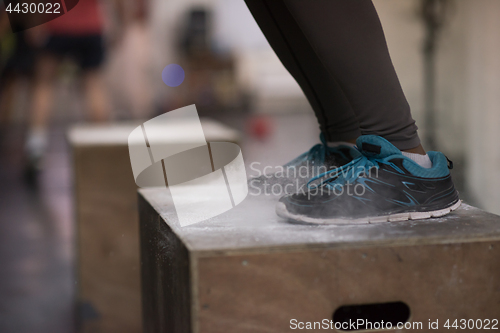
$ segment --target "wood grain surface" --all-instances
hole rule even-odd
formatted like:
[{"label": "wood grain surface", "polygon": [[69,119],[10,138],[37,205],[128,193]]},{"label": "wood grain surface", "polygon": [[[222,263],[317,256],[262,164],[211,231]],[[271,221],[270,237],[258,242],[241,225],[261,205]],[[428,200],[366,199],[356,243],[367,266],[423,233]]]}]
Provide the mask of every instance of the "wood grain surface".
[{"label": "wood grain surface", "polygon": [[[421,221],[352,226],[315,226],[291,224],[276,217],[273,210],[276,199],[248,197],[241,206],[208,221],[186,227],[179,226],[168,190],[139,190],[141,209],[140,220],[141,230],[146,230],[141,239],[144,260],[142,266],[144,300],[146,332],[159,332],[158,327],[167,328],[166,332],[224,333],[229,332],[290,332],[290,319],[306,322],[332,319],[333,312],[341,306],[402,301],[411,308],[410,322],[422,322],[425,332],[429,321],[439,320],[440,328],[436,332],[448,332],[443,326],[447,319],[500,319],[500,217],[464,204],[461,208],[446,217]],[[152,292],[158,287],[165,288],[162,292]],[[156,304],[164,304],[160,309]]]}]

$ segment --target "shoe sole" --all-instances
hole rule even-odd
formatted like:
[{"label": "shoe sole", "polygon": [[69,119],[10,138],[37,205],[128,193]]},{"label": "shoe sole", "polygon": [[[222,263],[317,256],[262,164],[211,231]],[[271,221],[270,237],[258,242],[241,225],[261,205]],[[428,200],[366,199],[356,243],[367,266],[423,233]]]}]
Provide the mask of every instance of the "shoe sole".
[{"label": "shoe sole", "polygon": [[433,211],[421,212],[412,212],[392,214],[383,216],[366,217],[358,219],[326,219],[314,218],[303,215],[295,215],[288,212],[284,203],[278,202],[276,209],[277,215],[283,218],[293,220],[298,222],[314,224],[371,224],[389,222],[397,222],[411,220],[420,220],[435,217],[442,217],[457,209],[461,204],[461,200],[459,200],[449,207],[442,209]]}]

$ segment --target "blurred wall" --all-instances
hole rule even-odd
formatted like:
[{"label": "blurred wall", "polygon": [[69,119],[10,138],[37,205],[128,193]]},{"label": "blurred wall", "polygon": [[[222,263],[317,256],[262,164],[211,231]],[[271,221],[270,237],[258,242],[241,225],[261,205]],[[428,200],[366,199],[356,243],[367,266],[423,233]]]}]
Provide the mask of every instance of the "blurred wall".
[{"label": "blurred wall", "polygon": [[466,88],[466,69],[468,60],[466,39],[467,23],[470,16],[467,7],[477,0],[450,0],[448,10],[440,36],[437,49],[436,70],[436,76],[437,84],[436,88],[437,138],[439,147],[453,159],[465,158],[465,148],[468,137],[466,124],[468,109],[466,102],[468,92]]},{"label": "blurred wall", "polygon": [[176,45],[183,24],[186,19],[188,10],[193,7],[197,6],[205,8],[213,8],[219,0],[150,0],[150,21],[151,37],[153,45],[151,54],[152,88],[155,101],[159,103],[173,94],[173,90],[168,88],[162,81],[161,74],[164,67],[170,64],[179,62],[179,57],[176,53]]},{"label": "blurred wall", "polygon": [[461,3],[459,9],[465,13],[465,20],[464,39],[466,44],[465,61],[465,66],[456,69],[465,71],[463,83],[465,87],[465,103],[467,115],[465,119],[466,154],[468,163],[467,174],[468,186],[482,207],[492,212],[500,214],[500,150],[498,146],[500,139],[500,0],[475,0]]},{"label": "blurred wall", "polygon": [[401,84],[411,108],[413,117],[416,121],[419,128],[420,135],[422,138],[425,130],[423,125],[424,121],[423,80],[423,69],[422,46],[424,35],[424,30],[422,21],[419,15],[420,0],[407,0],[403,1],[395,0],[374,0],[373,2],[379,15],[384,31],[390,54]]},{"label": "blurred wall", "polygon": [[278,113],[313,112],[297,83],[283,66],[263,35],[243,0],[216,0],[214,10],[214,37],[218,49],[222,52],[232,52],[237,58],[237,74],[240,84],[253,96],[253,111],[259,113]]},{"label": "blurred wall", "polygon": [[440,39],[437,62],[437,97],[436,104],[439,148],[453,158],[461,158],[464,163],[466,188],[469,200],[479,207],[494,213],[500,214],[500,175],[499,171],[500,151],[495,145],[500,139],[500,56],[500,1],[495,0],[450,0],[449,10]]}]

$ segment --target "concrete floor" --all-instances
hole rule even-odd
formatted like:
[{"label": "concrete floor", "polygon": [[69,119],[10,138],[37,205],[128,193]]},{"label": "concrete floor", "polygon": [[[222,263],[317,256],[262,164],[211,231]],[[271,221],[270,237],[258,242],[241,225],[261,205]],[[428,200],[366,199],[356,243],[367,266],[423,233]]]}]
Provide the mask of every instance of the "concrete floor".
[{"label": "concrete floor", "polygon": [[72,207],[68,153],[62,129],[57,130],[51,134],[51,147],[45,160],[45,171],[41,174],[39,189],[35,190],[26,185],[23,180],[23,158],[22,154],[23,130],[19,127],[12,127],[7,131],[3,131],[0,149],[0,280],[0,332],[9,333],[60,333],[72,333],[74,325],[74,304],[73,299],[75,282],[73,268],[74,251],[73,246]]}]

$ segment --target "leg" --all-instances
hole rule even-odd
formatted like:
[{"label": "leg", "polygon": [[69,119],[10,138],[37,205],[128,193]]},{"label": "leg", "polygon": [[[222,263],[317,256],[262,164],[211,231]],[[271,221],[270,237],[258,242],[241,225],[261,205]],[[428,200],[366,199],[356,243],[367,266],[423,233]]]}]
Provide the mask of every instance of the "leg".
[{"label": "leg", "polygon": [[267,39],[285,67],[295,79],[303,90],[313,109],[320,124],[321,131],[325,134],[327,141],[354,141],[360,134],[359,125],[350,103],[336,80],[316,53],[313,46],[306,37],[301,29],[282,0],[246,0],[247,5]]},{"label": "leg", "polygon": [[26,143],[26,150],[30,160],[38,160],[43,154],[47,145],[47,131],[48,121],[53,104],[54,83],[57,69],[58,61],[54,56],[46,54],[39,57],[35,67],[35,80],[33,90],[33,96],[31,113],[30,118],[30,127]]},{"label": "leg", "polygon": [[362,134],[374,134],[384,137],[401,150],[406,150],[418,147],[420,143],[415,122],[412,118],[409,106],[401,87],[389,54],[381,24],[371,0],[346,1],[342,0],[316,0],[312,2],[308,2],[297,0],[286,0],[285,4],[329,71],[336,78],[351,104],[358,118]]},{"label": "leg", "polygon": [[55,79],[58,62],[56,58],[50,55],[42,55],[38,61],[35,70],[35,81],[33,93],[32,111],[31,115],[30,124],[31,129],[46,129],[48,121],[53,104],[54,83]]},{"label": "leg", "polygon": [[30,120],[30,125],[25,144],[25,149],[27,156],[27,162],[25,172],[26,181],[31,184],[35,184],[37,174],[41,167],[40,162],[43,155],[47,147],[48,141],[47,129],[48,121],[53,104],[54,83],[57,69],[58,61],[54,56],[46,54],[40,56],[35,66],[35,77],[34,81],[32,105]]},{"label": "leg", "polygon": [[101,72],[96,69],[94,70],[88,70],[84,75],[84,83],[87,105],[89,111],[90,119],[95,122],[103,122],[108,120],[109,112],[109,105],[105,86],[103,82]]},{"label": "leg", "polygon": [[8,75],[1,77],[2,81],[0,85],[0,126],[8,125],[10,121],[15,98],[18,89],[19,77],[14,74],[12,75]]},{"label": "leg", "polygon": [[[271,44],[287,67],[301,85],[318,115],[320,122],[336,121],[338,117],[351,112],[356,116],[362,136],[357,139],[358,150],[350,149],[351,161],[335,169],[317,175],[309,181],[309,191],[285,195],[276,206],[278,215],[288,219],[312,223],[366,223],[420,219],[444,215],[460,206],[458,194],[453,185],[446,158],[442,153],[433,152],[417,158],[400,150],[424,154],[410,110],[391,61],[380,22],[371,0],[246,0],[254,15],[259,12],[253,6],[262,5],[277,28],[267,30],[264,20],[257,19]],[[336,82],[328,86],[330,94],[336,97],[331,104],[337,107],[325,109],[324,113],[318,112],[328,102],[328,92],[323,95],[320,90],[332,82]],[[340,98],[342,92],[346,99]]]},{"label": "leg", "polygon": [[[326,94],[316,95],[324,105],[329,98],[336,107],[325,108],[325,116],[334,121],[343,113],[347,112],[348,107],[339,107],[341,91],[357,118],[361,134],[374,134],[382,136],[387,139],[400,149],[422,152],[415,123],[411,116],[410,109],[400,85],[391,61],[380,21],[374,7],[370,0],[347,1],[343,0],[317,0],[313,1],[291,0],[262,1],[273,17],[283,35],[289,35],[281,43],[289,46],[289,52],[296,53],[287,57],[296,57],[302,66],[313,66],[304,62],[303,54],[307,53],[310,62],[322,64],[323,70],[318,67],[309,71],[307,78],[314,92],[318,91],[318,86],[325,88],[323,76],[328,76],[331,81],[335,81],[337,85],[336,89],[328,88]],[[247,0],[250,10],[258,4],[261,0]],[[262,22],[261,26],[272,46],[276,49],[272,41],[273,36],[267,33]],[[301,80],[294,72],[290,71],[300,84]],[[257,10],[252,11],[258,22]],[[280,58],[286,56],[277,52]]]},{"label": "leg", "polygon": [[25,32],[20,32],[15,35],[15,48],[13,52],[7,60],[0,74],[0,125],[7,124],[9,123],[19,88],[19,85],[24,78],[29,82],[29,88],[31,91],[35,57],[36,50],[26,41],[26,36]]},{"label": "leg", "polygon": [[103,63],[105,51],[104,50],[102,36],[98,35],[91,35],[87,36],[77,37],[73,40],[74,47],[73,52],[75,57],[79,60],[81,68],[84,72],[84,83],[87,106],[91,120],[95,122],[103,122],[108,120],[110,110],[106,87],[103,81],[101,65]]}]

